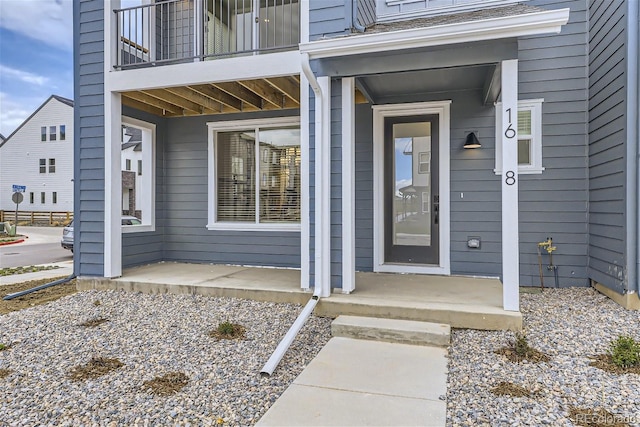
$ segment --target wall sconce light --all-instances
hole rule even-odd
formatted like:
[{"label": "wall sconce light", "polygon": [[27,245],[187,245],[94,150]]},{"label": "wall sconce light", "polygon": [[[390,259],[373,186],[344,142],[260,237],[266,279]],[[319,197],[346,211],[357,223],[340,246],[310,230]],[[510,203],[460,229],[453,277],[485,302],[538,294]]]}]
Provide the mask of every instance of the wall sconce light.
[{"label": "wall sconce light", "polygon": [[470,132],[466,137],[465,143],[464,144],[464,148],[467,149],[472,149],[478,148],[482,147],[475,133],[474,132]]}]

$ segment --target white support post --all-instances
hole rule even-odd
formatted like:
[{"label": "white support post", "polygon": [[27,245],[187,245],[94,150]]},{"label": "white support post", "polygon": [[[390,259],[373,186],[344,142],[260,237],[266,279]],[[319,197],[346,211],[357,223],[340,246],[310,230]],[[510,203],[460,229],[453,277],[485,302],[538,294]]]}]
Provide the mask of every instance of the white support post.
[{"label": "white support post", "polygon": [[105,166],[104,173],[105,191],[104,204],[104,277],[113,278],[122,276],[122,227],[121,222],[122,210],[121,206],[122,200],[121,153],[122,125],[121,94],[105,91],[104,114],[105,125],[104,132],[104,142],[105,146],[104,157]]},{"label": "white support post", "polygon": [[301,150],[300,168],[301,178],[301,246],[300,250],[301,260],[301,288],[308,291],[310,287],[310,226],[309,203],[309,185],[310,179],[309,174],[310,170],[309,165],[310,158],[309,123],[310,118],[309,109],[309,83],[307,78],[303,72],[300,76],[300,108]]},{"label": "white support post", "polygon": [[502,171],[501,182],[502,204],[502,253],[503,309],[510,311],[519,311],[519,232],[518,193],[517,130],[518,88],[518,60],[504,60],[501,65],[502,69],[501,78],[502,109],[501,140],[495,142],[501,144],[502,150]]},{"label": "white support post", "polygon": [[330,154],[331,148],[330,117],[331,105],[330,78],[325,76],[317,78],[323,97],[316,97],[316,115],[315,126],[316,137],[315,154],[315,277],[316,294],[321,297],[329,297],[331,292],[331,285],[330,237],[331,230],[330,213],[330,181],[331,177],[330,170],[331,166],[330,162],[331,158]]},{"label": "white support post", "polygon": [[355,78],[342,78],[342,197],[342,293],[351,293],[355,288]]}]

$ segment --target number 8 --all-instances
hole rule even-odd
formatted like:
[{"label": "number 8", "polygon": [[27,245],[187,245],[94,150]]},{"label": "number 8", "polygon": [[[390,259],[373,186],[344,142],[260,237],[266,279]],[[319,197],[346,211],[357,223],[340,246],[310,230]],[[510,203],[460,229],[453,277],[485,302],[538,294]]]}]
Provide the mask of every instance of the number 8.
[{"label": "number 8", "polygon": [[516,181],[515,176],[515,172],[510,170],[511,171],[507,171],[506,174],[505,183],[510,186],[515,184]]}]

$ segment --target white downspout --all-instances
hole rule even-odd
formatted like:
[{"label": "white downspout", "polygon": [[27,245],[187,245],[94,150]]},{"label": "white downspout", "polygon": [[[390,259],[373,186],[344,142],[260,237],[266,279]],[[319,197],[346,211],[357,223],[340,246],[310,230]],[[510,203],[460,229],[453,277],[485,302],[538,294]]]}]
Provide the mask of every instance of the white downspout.
[{"label": "white downspout", "polygon": [[[327,277],[326,283],[319,283],[317,275],[314,289],[314,293],[275,350],[260,372],[264,376],[270,376],[278,365],[295,338],[310,316],[318,302],[320,297],[325,295],[326,288],[330,289],[330,283]],[[321,119],[323,102],[324,100],[322,90],[309,65],[309,58],[307,54],[302,54],[302,70],[315,94],[316,100],[316,109],[315,150],[318,150],[322,140],[322,132]],[[315,235],[317,241],[322,236]],[[316,173],[316,186],[319,178]],[[316,211],[318,205],[316,202]],[[318,220],[316,214],[316,222]]]}]

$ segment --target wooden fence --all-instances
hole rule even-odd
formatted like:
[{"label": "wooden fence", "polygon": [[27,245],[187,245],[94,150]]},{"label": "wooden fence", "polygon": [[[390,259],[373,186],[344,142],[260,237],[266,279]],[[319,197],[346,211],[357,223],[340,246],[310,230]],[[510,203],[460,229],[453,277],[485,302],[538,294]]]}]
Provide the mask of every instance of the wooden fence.
[{"label": "wooden fence", "polygon": [[[49,212],[27,211],[18,211],[18,225],[67,225],[73,218],[73,212]],[[0,222],[9,222],[14,223],[16,211],[0,210]]]}]

